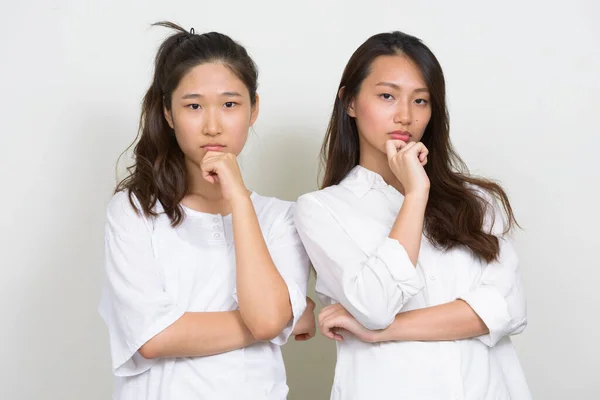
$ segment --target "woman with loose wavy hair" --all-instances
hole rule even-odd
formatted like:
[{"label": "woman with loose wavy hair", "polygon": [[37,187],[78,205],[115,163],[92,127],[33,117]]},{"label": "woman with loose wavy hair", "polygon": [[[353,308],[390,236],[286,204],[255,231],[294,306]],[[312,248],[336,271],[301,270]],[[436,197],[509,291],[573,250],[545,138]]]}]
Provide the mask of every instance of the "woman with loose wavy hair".
[{"label": "woman with loose wavy hair", "polygon": [[321,190],[301,196],[297,202],[295,218],[297,228],[317,274],[317,291],[328,304],[319,315],[320,331],[339,343],[332,399],[504,399],[529,399],[530,394],[509,336],[522,332],[526,325],[526,307],[518,262],[506,235],[516,223],[507,195],[500,185],[490,180],[471,176],[450,142],[444,77],[441,66],[432,51],[416,37],[398,31],[373,35],[354,52],[343,72],[322,149],[322,160],[325,168]]},{"label": "woman with loose wavy hair", "polygon": [[236,158],[245,145],[249,129],[258,117],[257,68],[245,48],[224,34],[213,32],[198,34],[167,22],[154,24],[176,30],[161,45],[156,56],[154,76],[143,101],[139,137],[134,149],[134,163],[129,169],[129,176],[120,182],[108,206],[105,239],[107,277],[99,310],[109,330],[116,399],[229,399],[253,398],[286,399],[288,390],[280,348],[292,334],[298,340],[307,340],[315,334],[313,304],[305,298],[308,273],[308,260],[293,223],[292,203],[273,198],[264,197],[246,188]]}]

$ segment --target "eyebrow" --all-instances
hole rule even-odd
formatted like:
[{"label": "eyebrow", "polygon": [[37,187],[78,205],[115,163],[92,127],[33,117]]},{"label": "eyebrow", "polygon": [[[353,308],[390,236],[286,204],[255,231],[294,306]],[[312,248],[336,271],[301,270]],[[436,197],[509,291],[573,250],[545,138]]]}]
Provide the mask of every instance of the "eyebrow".
[{"label": "eyebrow", "polygon": [[[401,90],[400,86],[394,83],[388,82],[380,82],[375,85],[376,86],[384,86],[392,88],[397,90]],[[428,92],[430,91],[426,88],[418,88],[414,90],[412,91],[414,92]]]},{"label": "eyebrow", "polygon": [[[205,97],[201,94],[195,93],[189,93],[182,96],[182,100],[191,99],[195,99]],[[221,96],[232,97],[242,97],[241,93],[235,92],[231,92],[227,91],[229,92],[223,92],[222,91]]]}]

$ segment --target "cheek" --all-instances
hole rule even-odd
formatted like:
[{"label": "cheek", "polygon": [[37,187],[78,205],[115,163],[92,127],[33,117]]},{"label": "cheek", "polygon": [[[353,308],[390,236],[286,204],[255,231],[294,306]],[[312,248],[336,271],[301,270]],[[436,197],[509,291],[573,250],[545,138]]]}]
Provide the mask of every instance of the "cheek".
[{"label": "cheek", "polygon": [[385,128],[388,123],[390,117],[389,112],[386,108],[372,102],[363,102],[357,110],[357,124],[363,135],[371,137],[374,136],[378,136],[381,131],[385,131]]},{"label": "cheek", "polygon": [[227,116],[224,128],[225,138],[234,153],[239,154],[244,146],[247,139],[250,126],[250,114],[245,112],[241,112],[234,115]]},{"label": "cheek", "polygon": [[423,135],[425,130],[427,127],[431,117],[431,109],[427,110],[423,110],[417,114],[414,123],[414,128],[413,135],[416,135],[418,140],[420,141]]},{"label": "cheek", "polygon": [[197,118],[191,118],[191,116],[185,113],[173,114],[173,119],[177,141],[184,154],[189,149],[193,149],[197,147],[199,123]]}]

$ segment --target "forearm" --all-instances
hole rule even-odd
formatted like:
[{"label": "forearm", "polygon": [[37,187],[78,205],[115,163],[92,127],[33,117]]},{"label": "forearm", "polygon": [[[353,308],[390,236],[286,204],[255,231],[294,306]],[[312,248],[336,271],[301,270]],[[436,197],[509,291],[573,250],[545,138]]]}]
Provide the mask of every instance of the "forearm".
[{"label": "forearm", "polygon": [[400,210],[389,235],[390,238],[395,239],[402,245],[407,252],[412,263],[416,266],[418,258],[423,228],[425,210],[427,202],[427,194],[421,195],[407,195]]},{"label": "forearm", "polygon": [[488,328],[468,304],[461,300],[457,300],[452,302],[422,309],[409,311],[398,314],[391,326],[377,333],[377,341],[440,341],[465,339],[480,336],[488,333]]},{"label": "forearm", "polygon": [[248,196],[232,201],[232,211],[234,238],[236,258],[236,278],[238,302],[241,315],[254,337],[260,340],[269,340],[279,334],[292,317],[292,312],[287,285],[274,264],[267,247],[252,203]]},{"label": "forearm", "polygon": [[146,358],[171,357],[191,357],[215,355],[245,347],[256,341],[244,322],[239,311],[230,311],[226,312],[187,312],[180,318],[147,342],[139,350],[141,355]]}]

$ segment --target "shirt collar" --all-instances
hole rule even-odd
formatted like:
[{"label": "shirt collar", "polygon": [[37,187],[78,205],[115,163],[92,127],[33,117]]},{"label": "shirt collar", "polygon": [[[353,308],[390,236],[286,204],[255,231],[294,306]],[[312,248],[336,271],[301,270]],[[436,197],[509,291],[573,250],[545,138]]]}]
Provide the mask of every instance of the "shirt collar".
[{"label": "shirt collar", "polygon": [[360,165],[357,165],[352,169],[340,183],[340,185],[351,191],[360,198],[367,194],[372,189],[378,189],[387,187],[387,184],[380,175]]}]

